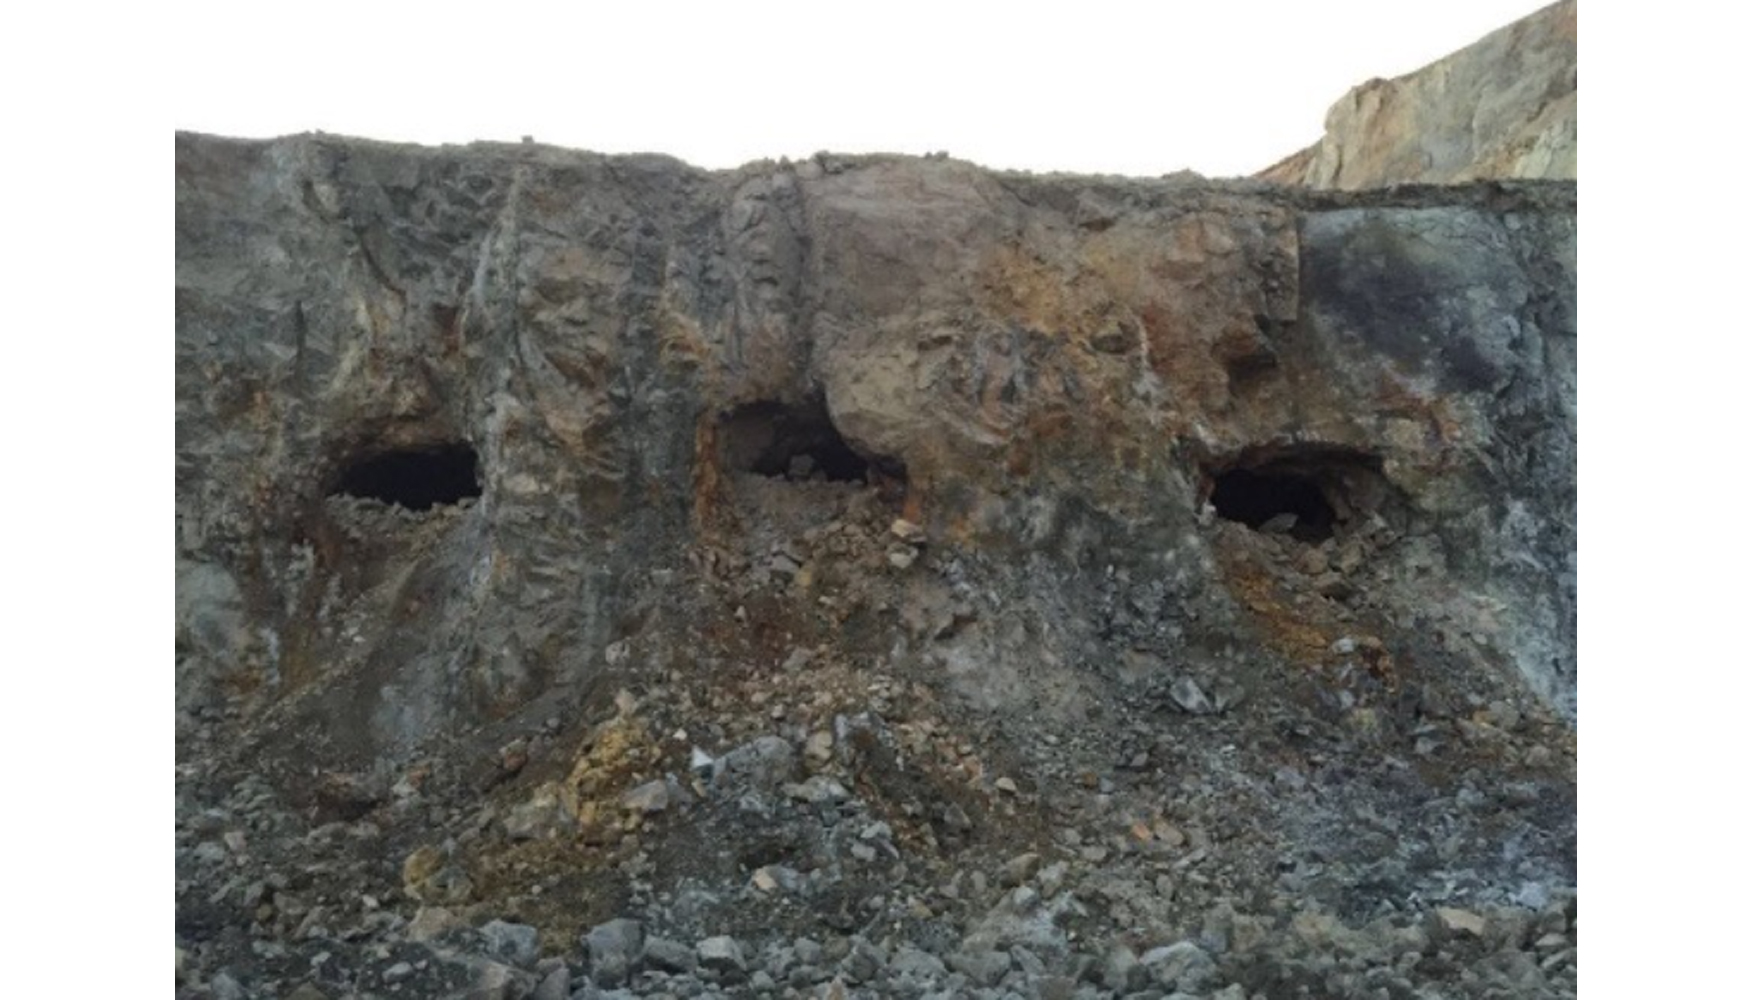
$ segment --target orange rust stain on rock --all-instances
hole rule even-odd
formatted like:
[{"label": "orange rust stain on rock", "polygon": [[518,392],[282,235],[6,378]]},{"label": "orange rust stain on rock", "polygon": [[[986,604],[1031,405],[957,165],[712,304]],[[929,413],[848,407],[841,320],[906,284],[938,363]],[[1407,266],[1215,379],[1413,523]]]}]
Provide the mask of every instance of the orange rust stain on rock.
[{"label": "orange rust stain on rock", "polygon": [[1060,334],[1079,340],[1088,334],[1090,308],[1087,303],[1079,301],[1073,285],[1062,272],[1050,267],[1023,247],[1011,245],[999,248],[987,259],[979,275],[979,286],[983,294],[985,307],[995,314],[1017,323]]},{"label": "orange rust stain on rock", "polygon": [[695,530],[702,533],[710,521],[712,513],[719,508],[724,487],[723,474],[718,462],[717,424],[707,416],[699,421],[695,433],[693,491],[693,514]]}]

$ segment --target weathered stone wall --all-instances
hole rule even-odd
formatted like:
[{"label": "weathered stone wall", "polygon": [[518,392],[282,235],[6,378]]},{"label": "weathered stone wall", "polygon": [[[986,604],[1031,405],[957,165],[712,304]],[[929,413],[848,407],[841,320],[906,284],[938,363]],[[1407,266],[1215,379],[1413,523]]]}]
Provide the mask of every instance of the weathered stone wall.
[{"label": "weathered stone wall", "polygon": [[[712,174],[660,157],[609,157],[528,145],[430,149],[310,136],[264,142],[177,136],[177,631],[179,703],[194,708],[228,694],[286,715],[288,737],[327,754],[375,756],[425,744],[453,727],[539,710],[552,691],[579,689],[610,668],[617,642],[658,629],[697,592],[717,545],[737,532],[762,412],[844,438],[880,490],[943,551],[965,554],[959,592],[992,593],[1042,631],[1015,634],[990,621],[938,657],[972,694],[1001,706],[1018,671],[1099,672],[1133,654],[1211,664],[1210,670],[1336,669],[1362,633],[1376,669],[1435,687],[1460,674],[1525,685],[1571,718],[1574,687],[1575,198],[1572,184],[1493,185],[1354,196],[1235,183],[1002,175],[950,160],[827,157]],[[478,456],[479,497],[421,513],[334,493],[346,468],[371,454],[470,445]],[[1330,500],[1339,523],[1328,540],[1276,539],[1210,515],[1215,477],[1236,468],[1305,476]]]}]

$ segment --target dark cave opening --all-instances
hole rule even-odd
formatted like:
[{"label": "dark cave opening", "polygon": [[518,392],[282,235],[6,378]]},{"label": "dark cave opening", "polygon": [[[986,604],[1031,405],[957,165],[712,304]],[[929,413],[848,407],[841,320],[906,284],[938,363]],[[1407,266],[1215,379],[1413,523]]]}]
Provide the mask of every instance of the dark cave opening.
[{"label": "dark cave opening", "polygon": [[823,402],[813,401],[796,407],[768,401],[749,404],[732,411],[722,422],[719,433],[724,463],[730,470],[798,481],[820,478],[831,482],[870,483],[872,471],[886,477],[904,476],[901,464],[881,458],[867,459],[844,440],[832,423]]},{"label": "dark cave opening", "polygon": [[1210,501],[1219,517],[1245,524],[1254,529],[1263,529],[1266,525],[1281,526],[1281,531],[1303,541],[1319,541],[1332,536],[1337,515],[1317,483],[1309,478],[1293,474],[1262,472],[1245,469],[1235,469],[1216,476]]},{"label": "dark cave opening", "polygon": [[1396,494],[1383,475],[1380,457],[1354,448],[1322,444],[1253,446],[1225,461],[1206,467],[1207,499],[1217,516],[1269,533],[1284,534],[1299,541],[1316,544],[1330,538],[1358,517],[1384,511]]},{"label": "dark cave opening", "polygon": [[478,455],[467,443],[450,443],[430,447],[398,449],[379,452],[351,462],[343,470],[331,495],[343,495],[376,500],[415,511],[426,511],[438,505],[453,505],[467,498],[479,497],[482,491],[478,475]]}]

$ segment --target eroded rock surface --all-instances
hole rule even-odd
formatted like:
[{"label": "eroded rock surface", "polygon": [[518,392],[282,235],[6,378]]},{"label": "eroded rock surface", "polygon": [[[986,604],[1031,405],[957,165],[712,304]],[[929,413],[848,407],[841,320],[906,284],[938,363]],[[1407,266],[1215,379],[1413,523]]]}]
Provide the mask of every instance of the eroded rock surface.
[{"label": "eroded rock surface", "polygon": [[1350,190],[1406,183],[1451,183],[1496,178],[1574,179],[1577,175],[1577,0],[1565,0],[1534,13],[1420,70],[1391,80],[1375,79],[1353,89],[1329,109],[1322,140],[1264,171],[1260,176],[1278,182]]},{"label": "eroded rock surface", "polygon": [[[635,918],[652,945],[627,944],[589,989],[771,991],[1104,990],[1161,977],[1149,954],[1198,957],[1175,988],[1328,991],[1432,983],[1451,994],[1572,988],[1574,657],[1574,191],[1571,184],[1515,183],[1349,195],[1235,182],[1012,176],[945,159],[827,156],[713,174],[660,157],[609,157],[530,145],[429,149],[309,136],[265,142],[177,137],[178,949],[194,993],[224,977],[253,991],[556,991],[591,977],[592,929]],[[1435,904],[1549,929],[1550,938],[1442,932]]]}]

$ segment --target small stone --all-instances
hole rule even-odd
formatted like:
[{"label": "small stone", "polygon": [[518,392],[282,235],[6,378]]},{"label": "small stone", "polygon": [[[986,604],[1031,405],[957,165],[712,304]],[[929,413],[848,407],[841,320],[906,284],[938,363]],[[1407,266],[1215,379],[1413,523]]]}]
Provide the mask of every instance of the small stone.
[{"label": "small stone", "polygon": [[382,976],[383,983],[390,985],[401,982],[413,976],[415,970],[410,963],[403,961],[392,965],[383,971]]},{"label": "small stone", "polygon": [[1549,933],[1538,938],[1533,946],[1536,951],[1544,953],[1554,952],[1568,947],[1569,943],[1567,938],[1563,934]]},{"label": "small stone", "polygon": [[1291,512],[1284,512],[1271,517],[1260,524],[1257,530],[1263,533],[1280,535],[1290,533],[1298,522],[1298,515]]},{"label": "small stone", "polygon": [[411,888],[427,881],[443,867],[445,860],[443,852],[435,846],[425,845],[410,853],[404,862],[402,876],[404,886]]},{"label": "small stone", "polygon": [[746,974],[746,961],[741,945],[732,937],[720,935],[708,938],[699,943],[696,950],[700,967],[714,971],[726,979],[738,979]]},{"label": "small stone", "polygon": [[1064,885],[1069,868],[1068,863],[1064,861],[1058,861],[1044,867],[1038,874],[1041,894],[1047,898],[1055,897]]},{"label": "small stone", "polygon": [[1011,960],[1007,953],[999,950],[969,951],[962,950],[949,956],[947,963],[950,968],[965,975],[976,984],[983,987],[993,987],[1009,971]]},{"label": "small stone", "polygon": [[409,940],[416,943],[427,943],[460,926],[462,921],[450,910],[444,907],[420,907],[406,929],[406,935]]},{"label": "small stone", "polygon": [[873,981],[886,967],[887,961],[885,953],[862,937],[853,938],[851,952],[842,963],[842,968],[852,982],[865,983]]},{"label": "small stone", "polygon": [[1005,777],[1000,777],[995,782],[995,787],[1000,791],[1011,795],[1018,794],[1018,786],[1011,778]]},{"label": "small stone", "polygon": [[242,986],[227,972],[221,971],[214,975],[209,985],[211,996],[216,1000],[244,1000],[245,994]]},{"label": "small stone", "polygon": [[646,964],[653,968],[672,973],[691,974],[697,966],[697,956],[694,949],[682,943],[665,938],[653,937],[646,940],[643,950],[643,958]]},{"label": "small stone", "polygon": [[549,972],[529,995],[526,1000],[568,1000],[571,994],[570,970],[562,964]]},{"label": "small stone", "polygon": [[720,787],[741,790],[767,790],[777,788],[790,778],[796,767],[795,752],[789,743],[780,737],[768,735],[734,748],[717,761],[713,781]]},{"label": "small stone", "polygon": [[999,872],[999,883],[1007,888],[1019,886],[1033,878],[1040,868],[1041,858],[1037,853],[1029,852],[1015,857],[1006,863]]},{"label": "small stone", "polygon": [[508,966],[494,962],[485,962],[480,965],[471,990],[466,994],[469,1000],[513,1000],[518,997],[527,989],[526,983],[519,983],[519,974]]},{"label": "small stone", "polygon": [[488,953],[510,964],[525,968],[531,967],[539,956],[539,931],[533,926],[509,923],[501,920],[494,920],[481,927],[480,931],[485,940]]},{"label": "small stone", "polygon": [[1133,992],[1142,989],[1147,980],[1147,970],[1142,966],[1134,952],[1129,947],[1119,944],[1109,951],[1101,970],[1102,981],[1107,988],[1120,994]]},{"label": "small stone", "polygon": [[621,807],[624,811],[644,815],[652,815],[666,810],[670,804],[670,796],[667,781],[659,779],[643,784],[627,793],[621,800]]},{"label": "small stone", "polygon": [[575,816],[564,804],[558,786],[550,783],[536,789],[528,799],[511,807],[505,816],[503,824],[506,835],[514,840],[552,838],[575,827]]},{"label": "small stone", "polygon": [[930,980],[944,976],[947,971],[945,964],[936,956],[910,945],[901,945],[889,965],[890,972],[895,976],[908,977],[918,980]]},{"label": "small stone", "polygon": [[1200,990],[1215,973],[1215,962],[1208,953],[1194,942],[1182,941],[1173,944],[1152,949],[1140,957],[1141,964],[1148,969],[1157,984],[1165,989]]},{"label": "small stone", "polygon": [[1187,841],[1187,837],[1179,827],[1165,820],[1159,820],[1154,824],[1152,831],[1154,838],[1167,847],[1176,849],[1185,845]]},{"label": "small stone", "polygon": [[1487,923],[1484,917],[1472,911],[1458,908],[1437,907],[1435,913],[1443,929],[1454,934],[1481,937],[1485,932]]},{"label": "small stone", "polygon": [[757,890],[767,893],[775,891],[779,888],[779,883],[767,867],[761,867],[754,872],[751,880],[752,884]]},{"label": "small stone", "polygon": [[1523,718],[1517,708],[1505,701],[1494,701],[1489,708],[1489,716],[1492,723],[1498,728],[1508,731],[1517,730]]},{"label": "small stone", "polygon": [[925,532],[922,527],[903,518],[897,518],[891,524],[889,530],[892,535],[904,542],[917,545],[925,540]]},{"label": "small stone", "polygon": [[827,730],[819,730],[810,735],[806,743],[805,754],[809,761],[818,764],[828,763],[832,758],[834,742],[833,734]]},{"label": "small stone", "polygon": [[585,935],[582,943],[590,960],[591,974],[598,986],[613,987],[625,982],[643,946],[642,926],[638,921],[622,918],[616,918],[593,928]]},{"label": "small stone", "polygon": [[894,546],[887,551],[886,558],[889,565],[896,569],[902,570],[909,569],[915,562],[918,556],[917,550],[904,546]]},{"label": "small stone", "polygon": [[838,781],[824,775],[815,775],[802,783],[784,785],[784,794],[794,800],[815,804],[841,803],[850,799],[850,793]]},{"label": "small stone", "polygon": [[1195,715],[1212,714],[1216,711],[1215,706],[1194,679],[1187,675],[1181,675],[1172,683],[1169,693],[1174,704],[1184,712]]}]

